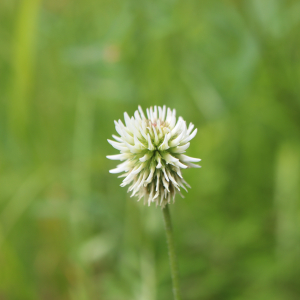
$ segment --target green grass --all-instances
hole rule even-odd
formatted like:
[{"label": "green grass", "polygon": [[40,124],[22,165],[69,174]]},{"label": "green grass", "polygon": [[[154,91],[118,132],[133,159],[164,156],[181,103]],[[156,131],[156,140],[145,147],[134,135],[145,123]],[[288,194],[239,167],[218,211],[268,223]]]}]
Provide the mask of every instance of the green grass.
[{"label": "green grass", "polygon": [[105,141],[115,133],[113,120],[122,119],[124,110],[131,116],[140,104],[144,109],[152,105],[166,105],[177,110],[177,114],[198,127],[198,133],[187,152],[189,156],[202,158],[202,169],[191,169],[183,174],[192,188],[183,200],[179,196],[171,207],[180,274],[182,298],[186,300],[299,300],[300,202],[300,86],[300,6],[297,0],[239,1],[113,1],[5,0],[0,3],[0,300],[7,300],[91,300],[159,300],[172,299],[171,281],[161,209],[145,207],[128,196],[125,189],[120,187],[121,180],[107,172],[116,165],[105,156],[118,153]]}]

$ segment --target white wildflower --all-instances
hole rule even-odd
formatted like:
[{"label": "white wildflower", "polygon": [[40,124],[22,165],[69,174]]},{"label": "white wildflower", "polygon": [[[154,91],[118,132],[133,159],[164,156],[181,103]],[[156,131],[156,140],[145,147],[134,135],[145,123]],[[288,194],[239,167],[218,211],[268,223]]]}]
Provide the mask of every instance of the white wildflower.
[{"label": "white wildflower", "polygon": [[176,124],[176,111],[174,110],[154,106],[154,108],[147,109],[147,119],[140,106],[131,119],[126,112],[124,113],[125,125],[121,121],[115,122],[115,126],[116,130],[120,136],[112,136],[117,141],[107,140],[113,147],[120,151],[120,154],[108,156],[106,157],[112,160],[119,160],[124,162],[118,165],[117,168],[110,170],[110,173],[117,173],[126,172],[118,177],[125,177],[121,185],[122,186],[130,185],[128,192],[132,192],[131,197],[138,194],[139,200],[144,196],[144,202],[149,205],[153,202],[163,207],[173,199],[173,203],[177,192],[183,197],[180,191],[181,187],[186,190],[185,186],[190,187],[183,178],[180,170],[191,167],[199,168],[200,166],[193,163],[201,160],[183,154],[190,145],[189,141],[196,135],[197,129],[193,130],[194,126],[191,122],[188,128],[182,117],[179,117]]}]

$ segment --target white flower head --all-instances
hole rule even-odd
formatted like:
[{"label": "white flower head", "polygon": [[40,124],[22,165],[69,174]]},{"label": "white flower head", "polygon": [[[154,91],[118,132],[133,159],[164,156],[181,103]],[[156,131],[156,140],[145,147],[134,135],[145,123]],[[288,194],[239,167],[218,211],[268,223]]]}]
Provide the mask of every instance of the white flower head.
[{"label": "white flower head", "polygon": [[180,191],[180,187],[186,190],[185,186],[190,187],[183,178],[181,173],[181,169],[193,167],[197,168],[201,167],[192,162],[200,162],[200,159],[190,157],[183,154],[190,145],[189,141],[196,136],[197,129],[193,130],[194,126],[191,122],[188,128],[182,117],[179,117],[176,124],[176,110],[166,109],[166,106],[147,109],[147,117],[145,116],[140,105],[131,118],[124,112],[125,126],[121,120],[115,123],[116,130],[120,136],[112,136],[117,141],[107,140],[113,147],[120,151],[120,154],[108,156],[106,157],[112,160],[119,160],[124,162],[118,165],[117,168],[110,170],[110,173],[117,173],[126,172],[118,177],[125,177],[121,185],[122,187],[130,184],[128,192],[132,192],[131,197],[138,194],[139,200],[144,196],[144,203],[149,205],[153,202],[163,207],[173,199],[173,203],[177,192],[183,197]]}]

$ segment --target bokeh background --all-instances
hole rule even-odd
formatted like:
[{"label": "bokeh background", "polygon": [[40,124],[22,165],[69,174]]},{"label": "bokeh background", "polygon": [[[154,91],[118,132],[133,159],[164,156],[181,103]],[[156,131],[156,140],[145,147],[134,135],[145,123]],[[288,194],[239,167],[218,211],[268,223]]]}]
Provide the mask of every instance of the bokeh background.
[{"label": "bokeh background", "polygon": [[178,198],[171,208],[178,256],[183,300],[300,300],[300,61],[300,2],[296,0],[157,1],[85,0],[0,0],[0,300],[172,300],[171,283],[161,209],[153,207],[145,207],[128,196],[125,189],[120,187],[121,179],[107,171],[116,165],[105,156],[118,153],[106,142],[115,132],[113,120],[122,119],[124,110],[132,115],[138,106],[166,105],[177,110],[177,114],[198,127],[198,132],[186,154],[202,158],[202,168],[183,171],[192,188],[184,199]]}]

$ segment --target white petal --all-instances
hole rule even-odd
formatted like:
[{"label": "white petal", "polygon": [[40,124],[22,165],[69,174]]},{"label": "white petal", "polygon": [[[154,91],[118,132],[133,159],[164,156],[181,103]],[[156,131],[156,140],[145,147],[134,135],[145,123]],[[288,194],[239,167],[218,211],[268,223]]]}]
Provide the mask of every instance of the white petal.
[{"label": "white petal", "polygon": [[175,147],[175,146],[179,145],[179,144],[182,140],[185,134],[185,133],[183,130],[178,137],[173,140],[169,142],[169,146],[171,147]]},{"label": "white petal", "polygon": [[148,206],[150,206],[150,205],[153,200],[154,187],[152,184],[151,189],[148,199]]},{"label": "white petal", "polygon": [[[147,108],[146,109],[146,113],[149,120],[151,120],[150,110]],[[150,109],[151,109],[151,108],[150,107]]]},{"label": "white petal", "polygon": [[119,150],[127,151],[128,149],[124,143],[121,143],[113,141],[108,139],[107,141],[116,149]]},{"label": "white petal", "polygon": [[156,158],[158,162],[157,166],[155,167],[158,169],[162,167],[161,158],[160,154],[157,152],[156,153]]},{"label": "white petal", "polygon": [[140,162],[144,162],[148,160],[152,157],[152,153],[148,153],[150,152],[147,153],[142,157],[138,160],[142,161]]},{"label": "white petal", "polygon": [[[153,203],[154,201],[154,200],[158,198],[159,194],[159,191],[157,191],[154,196],[152,200]],[[157,206],[157,203],[156,204]]]},{"label": "white petal", "polygon": [[119,142],[123,143],[123,142],[122,138],[114,135],[112,135],[113,138]]},{"label": "white petal", "polygon": [[171,150],[172,153],[184,153],[186,149],[190,146],[190,143],[188,143],[182,146],[178,146],[172,149]]},{"label": "white petal", "polygon": [[152,143],[149,133],[147,135],[148,145],[148,149],[153,151],[154,149],[155,151],[155,148],[153,144]]},{"label": "white petal", "polygon": [[142,163],[136,170],[132,171],[133,174],[137,174],[144,168],[144,164]]},{"label": "white petal", "polygon": [[190,123],[189,126],[188,130],[187,131],[188,136],[189,135],[194,127],[194,124]]},{"label": "white petal", "polygon": [[197,162],[201,161],[201,159],[190,157],[186,155],[182,154],[179,156],[179,159],[184,162]]},{"label": "white petal", "polygon": [[[128,184],[133,180],[134,180],[135,177],[136,179],[136,174],[133,174],[131,171],[129,175],[128,173],[128,176],[124,179],[122,184],[124,184],[124,186]],[[145,177],[147,174],[147,172],[145,172]]]},{"label": "white petal", "polygon": [[168,153],[165,153],[164,152],[163,157],[166,161],[168,163],[181,168],[187,168],[187,166],[181,163],[180,160],[174,157]]},{"label": "white petal", "polygon": [[139,149],[141,150],[141,149],[145,150],[147,148],[143,145],[145,144],[143,144],[138,140],[137,136],[134,136],[134,141],[135,145],[134,146]]},{"label": "white petal", "polygon": [[192,134],[188,136],[188,137],[181,141],[181,144],[184,144],[188,142],[195,137],[196,133],[197,133],[197,129],[195,129],[192,133]]},{"label": "white petal", "polygon": [[186,169],[187,167],[187,165],[183,164],[179,161],[175,163],[178,167]]},{"label": "white petal", "polygon": [[170,125],[171,129],[172,128],[175,126],[176,120],[176,111],[174,108],[172,114]]},{"label": "white petal", "polygon": [[180,191],[180,187],[179,189],[178,184],[174,178],[169,171],[167,171],[168,175],[168,176],[174,185],[176,189]]},{"label": "white petal", "polygon": [[127,112],[124,112],[124,118],[126,126],[131,129],[132,126],[130,117],[128,116]]},{"label": "white petal", "polygon": [[122,184],[120,186],[124,187],[125,186],[131,182],[132,181],[133,181],[136,175],[134,173],[133,175],[131,171],[122,182]]},{"label": "white petal", "polygon": [[142,139],[142,136],[140,130],[139,131],[140,126],[138,122],[139,121],[137,121],[133,119],[132,120],[132,124],[133,124],[132,128],[132,132],[134,136],[136,136],[140,139]]},{"label": "white petal", "polygon": [[170,138],[170,134],[166,134],[163,142],[158,148],[158,149],[162,151],[165,150],[169,149],[170,148],[168,144],[169,138]]},{"label": "white petal", "polygon": [[123,181],[121,185],[122,186],[124,186],[130,183],[136,176],[137,175],[132,172],[137,169],[134,168],[126,177]]},{"label": "white petal", "polygon": [[130,154],[126,153],[122,154],[112,155],[105,156],[109,159],[114,160],[125,160],[130,157]]},{"label": "white petal", "polygon": [[180,187],[182,187],[187,193],[188,191],[184,185],[182,180],[180,180],[179,183]]},{"label": "white petal", "polygon": [[138,109],[140,113],[142,119],[146,119],[146,118],[141,107],[142,106],[138,106]]},{"label": "white petal", "polygon": [[162,119],[163,121],[162,110],[162,109],[159,105],[158,107],[158,115],[159,119]]},{"label": "white petal", "polygon": [[154,110],[153,115],[154,119],[157,120],[157,106],[154,106]]},{"label": "white petal", "polygon": [[119,135],[122,137],[123,133],[119,124],[117,121],[114,121],[115,125],[115,128]]},{"label": "white petal", "polygon": [[157,123],[157,127],[159,131],[159,133],[158,133],[160,137],[160,139],[163,135],[163,132],[162,131],[160,119],[158,119]]},{"label": "white petal", "polygon": [[170,108],[168,108],[167,111],[167,113],[166,121],[169,125],[171,122],[172,116],[172,112]]},{"label": "white petal", "polygon": [[170,192],[169,188],[169,184],[168,183],[165,179],[165,177],[162,177],[162,181],[165,188],[168,192]]},{"label": "white petal", "polygon": [[139,130],[144,139],[147,141],[146,128],[147,127],[143,128],[144,122],[143,122],[141,126],[140,125]]},{"label": "white petal", "polygon": [[125,171],[124,168],[120,167],[117,167],[117,168],[109,170],[110,173],[119,173]]},{"label": "white petal", "polygon": [[153,123],[154,121],[153,108],[151,105],[150,110],[150,119]]},{"label": "white petal", "polygon": [[[128,190],[129,191],[131,191],[141,183],[143,177],[141,174],[138,179]],[[130,196],[132,197],[135,193],[134,193]]]},{"label": "white petal", "polygon": [[135,111],[134,115],[136,120],[140,122],[142,121],[142,120],[138,111]]},{"label": "white petal", "polygon": [[136,145],[132,145],[127,142],[125,142],[126,146],[127,146],[131,153],[138,153],[142,151],[142,150],[137,147],[134,146]]},{"label": "white petal", "polygon": [[192,188],[191,187],[183,178],[182,181],[188,188]]},{"label": "white petal", "polygon": [[158,136],[156,130],[156,129],[153,125],[152,127],[154,134],[155,138],[154,136],[154,141],[156,145],[157,145],[159,141]]},{"label": "white petal", "polygon": [[145,180],[148,174],[148,172],[144,172],[142,179],[140,183],[137,187],[137,190],[141,188],[140,187],[145,183]]},{"label": "white petal", "polygon": [[201,166],[194,164],[190,162],[185,162],[186,165],[190,168],[201,168]]},{"label": "white petal", "polygon": [[164,198],[164,194],[162,193],[161,193],[160,202],[160,204],[161,206]]},{"label": "white petal", "polygon": [[166,107],[164,104],[162,112],[162,116],[161,118],[164,122],[165,118],[166,112]]},{"label": "white petal", "polygon": [[152,180],[155,169],[154,167],[151,167],[149,176],[148,177],[145,181],[146,183],[150,183]]},{"label": "white petal", "polygon": [[120,134],[124,140],[126,140],[128,143],[133,144],[134,140],[133,138],[133,134],[129,129],[125,127],[121,120],[119,120],[118,123],[120,127],[122,134]]},{"label": "white petal", "polygon": [[160,172],[158,172],[157,175],[156,187],[156,191],[160,190],[159,189],[159,187],[160,179],[159,181],[160,177]]},{"label": "white petal", "polygon": [[166,180],[167,181],[169,182],[169,179],[166,173],[165,167],[162,167],[163,173]]},{"label": "white petal", "polygon": [[181,172],[180,168],[177,168],[176,172],[179,177],[182,178],[183,178]]},{"label": "white petal", "polygon": [[171,154],[165,152],[161,154],[163,155],[162,156],[164,160],[165,160],[167,164],[178,161],[179,160],[171,155]]},{"label": "white petal", "polygon": [[179,118],[176,125],[171,131],[171,136],[173,136],[177,134],[181,128],[182,125],[182,121],[183,122],[185,121],[181,118],[183,117],[179,117]]}]

